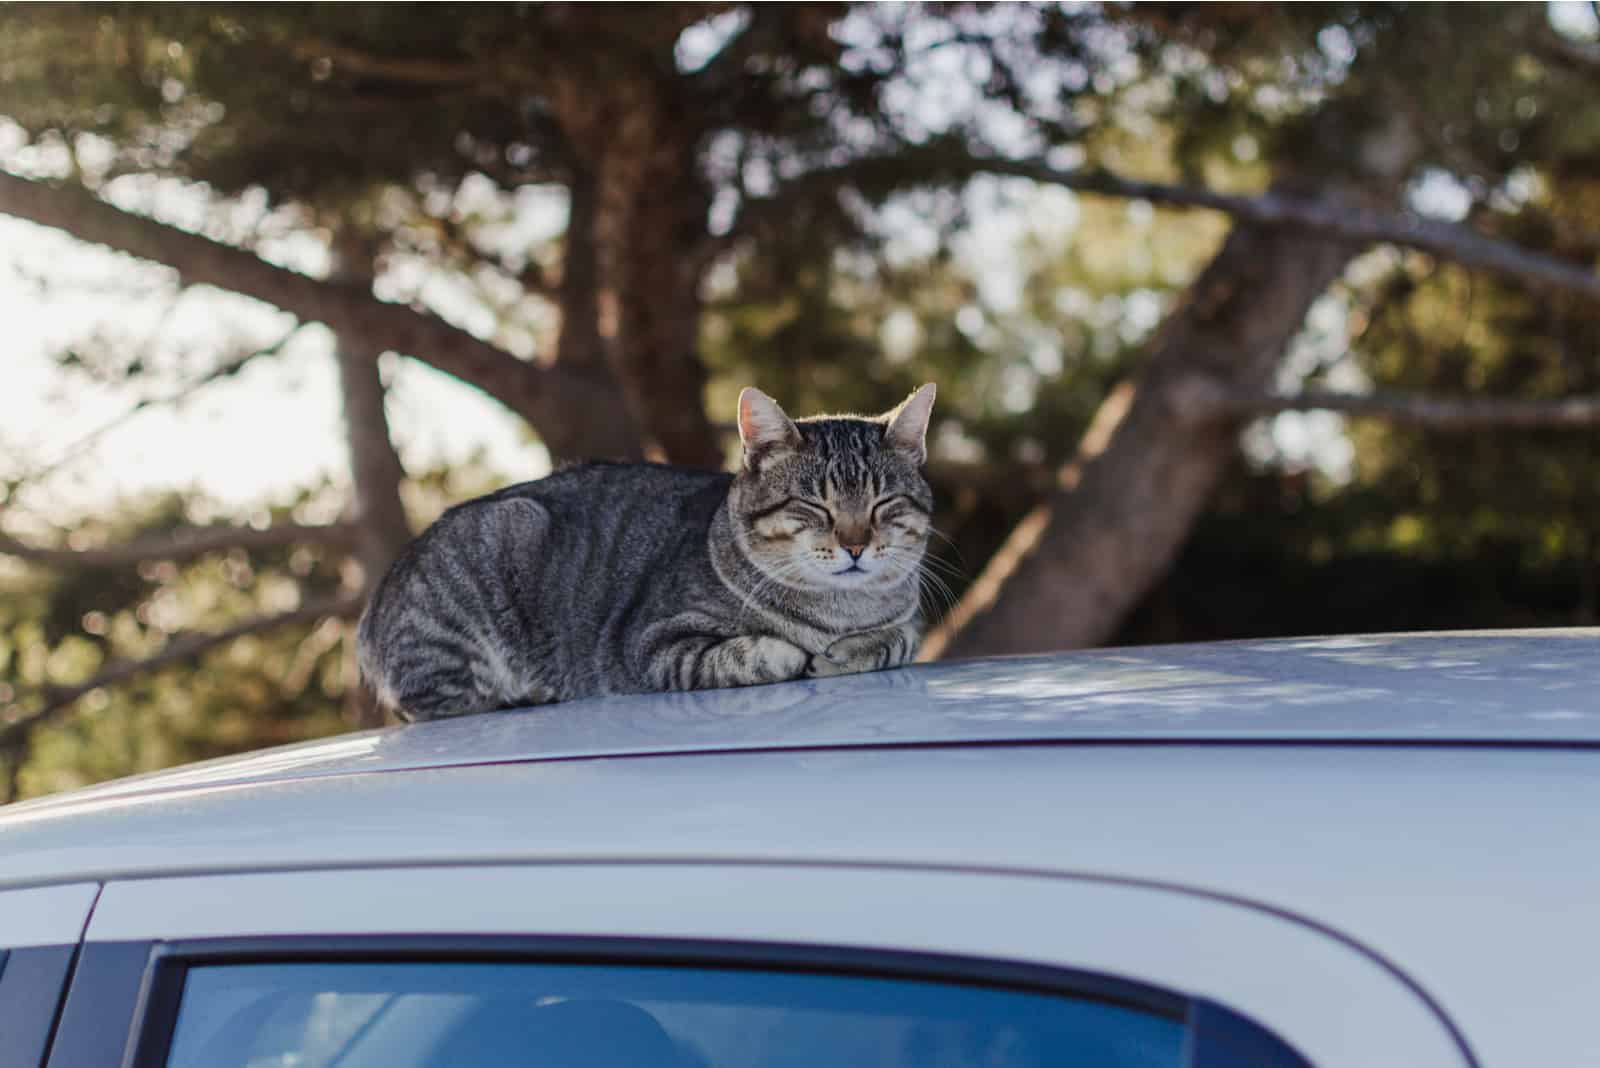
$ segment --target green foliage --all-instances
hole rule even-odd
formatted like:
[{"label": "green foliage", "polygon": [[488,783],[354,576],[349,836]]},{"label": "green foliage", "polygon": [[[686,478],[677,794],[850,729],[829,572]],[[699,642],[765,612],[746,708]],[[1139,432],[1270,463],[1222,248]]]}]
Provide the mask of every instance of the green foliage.
[{"label": "green foliage", "polygon": [[[229,643],[190,663],[179,663],[124,684],[91,691],[72,714],[32,732],[16,782],[20,795],[41,793],[175,763],[324,734],[340,728],[345,678],[342,626],[334,622],[317,628],[294,626]],[[156,655],[175,634],[216,629],[294,607],[302,598],[325,596],[339,587],[338,562],[323,549],[309,546],[274,551],[215,553],[183,565],[162,560],[131,566],[54,570],[7,563],[0,567],[0,706],[25,715],[50,688],[79,684],[113,663]],[[170,497],[133,504],[111,516],[74,523],[73,545],[119,543],[137,537],[157,537],[183,522],[185,503]]]},{"label": "green foliage", "polygon": [[244,638],[193,662],[143,676],[133,682],[92,692],[74,715],[39,728],[30,736],[27,757],[18,777],[19,796],[26,797],[192,761],[338,733],[350,726],[341,711],[345,679],[343,641],[328,646],[321,632],[296,626],[261,638]]}]

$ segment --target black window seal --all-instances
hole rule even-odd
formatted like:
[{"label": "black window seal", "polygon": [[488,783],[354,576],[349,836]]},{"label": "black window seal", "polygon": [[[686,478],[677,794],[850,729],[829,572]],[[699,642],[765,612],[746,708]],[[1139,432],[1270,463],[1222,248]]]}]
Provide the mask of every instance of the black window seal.
[{"label": "black window seal", "polygon": [[176,1027],[186,973],[193,966],[277,963],[480,962],[680,967],[822,975],[932,982],[944,985],[1043,994],[1099,1002],[1170,1019],[1191,1028],[1189,1064],[1228,1063],[1201,1059],[1216,1021],[1226,1020],[1228,1036],[1257,1031],[1274,1056],[1252,1063],[1260,1068],[1309,1068],[1309,1062],[1276,1035],[1251,1020],[1221,1006],[1132,979],[1066,967],[949,954],[809,944],[645,937],[450,935],[291,935],[189,940],[153,943],[136,1005],[126,1068],[164,1068]]},{"label": "black window seal", "polygon": [[1150,984],[1073,968],[908,950],[884,950],[816,944],[620,936],[397,935],[303,935],[200,939],[157,943],[152,964],[179,958],[193,964],[312,962],[335,958],[340,961],[509,961],[609,965],[653,965],[840,975],[915,980],[1066,995],[1112,1004],[1182,1021],[1191,999]]}]

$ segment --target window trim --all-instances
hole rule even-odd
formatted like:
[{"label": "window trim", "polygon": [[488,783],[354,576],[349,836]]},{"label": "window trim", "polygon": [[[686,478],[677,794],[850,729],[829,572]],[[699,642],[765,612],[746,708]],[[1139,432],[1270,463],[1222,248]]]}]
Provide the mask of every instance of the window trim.
[{"label": "window trim", "polygon": [[76,947],[76,956],[44,1063],[51,1068],[99,1068],[122,1063],[131,1028],[136,1025],[135,1008],[139,1003],[139,993],[149,966],[151,942],[86,942]]},{"label": "window trim", "polygon": [[1236,1063],[1231,1055],[1248,1050],[1253,1068],[1311,1068],[1309,1061],[1274,1032],[1224,1006],[1131,979],[1064,967],[932,953],[802,944],[660,938],[560,936],[393,935],[339,936],[317,935],[252,937],[148,943],[147,961],[131,1015],[126,1068],[164,1068],[176,1028],[185,977],[190,966],[264,963],[479,962],[680,967],[906,980],[994,990],[1007,990],[1100,1002],[1180,1022],[1189,1029],[1185,1068],[1217,1068]]},{"label": "window trim", "polygon": [[43,1061],[62,1006],[62,999],[72,967],[76,946],[68,943],[0,949],[0,1033],[6,1040],[0,1047],[0,1068],[37,1068]]}]

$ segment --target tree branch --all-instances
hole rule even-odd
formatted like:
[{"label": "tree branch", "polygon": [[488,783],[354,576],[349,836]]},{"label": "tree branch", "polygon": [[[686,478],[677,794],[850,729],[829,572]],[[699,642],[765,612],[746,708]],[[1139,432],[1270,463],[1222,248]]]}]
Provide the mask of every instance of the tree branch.
[{"label": "tree branch", "polygon": [[1244,195],[1125,178],[1103,170],[1064,170],[1039,159],[1010,159],[975,155],[939,141],[896,156],[867,157],[811,172],[788,182],[787,191],[751,203],[723,243],[768,220],[790,213],[793,198],[832,194],[847,185],[864,185],[884,192],[960,182],[984,174],[1024,178],[1093,195],[1144,200],[1156,205],[1217,210],[1240,221],[1270,227],[1292,227],[1362,243],[1388,243],[1423,251],[1455,263],[1516,279],[1532,289],[1566,291],[1600,301],[1600,274],[1587,267],[1486,236],[1471,228],[1407,213],[1379,211],[1348,203],[1300,196],[1281,191]]},{"label": "tree branch", "polygon": [[50,688],[43,691],[44,704],[21,713],[19,701],[0,711],[0,749],[13,742],[70,708],[77,701],[95,690],[185,661],[237,639],[331,616],[351,617],[359,611],[364,600],[356,594],[343,596],[310,602],[294,610],[273,615],[256,617],[219,631],[191,632],[175,636],[158,652],[139,660],[115,662],[84,682],[71,686]]},{"label": "tree branch", "polygon": [[83,188],[26,179],[0,171],[0,212],[66,231],[75,237],[175,268],[186,283],[211,285],[265,301],[306,320],[322,321],[338,334],[367,339],[375,352],[390,350],[413,356],[487,393],[529,421],[556,454],[637,457],[642,453],[638,432],[618,401],[617,389],[604,368],[576,368],[528,363],[435,317],[402,305],[381,302],[361,286],[315,279],[269,263],[250,252],[114,208]]},{"label": "tree branch", "polygon": [[515,281],[526,292],[553,302],[560,300],[560,281],[551,279],[547,270],[530,254],[522,268],[513,268],[497,255],[482,250],[465,224],[448,216],[427,216],[428,220],[436,229],[440,243],[446,253],[468,268],[485,267]]},{"label": "tree branch", "polygon": [[1284,411],[1330,410],[1358,417],[1371,417],[1432,430],[1461,431],[1496,429],[1589,429],[1600,427],[1600,396],[1580,396],[1549,400],[1531,400],[1496,398],[1443,398],[1414,394],[1381,391],[1363,394],[1323,391],[1308,391],[1287,395],[1268,392],[1253,393],[1239,390],[1220,390],[1214,398],[1218,414],[1236,418],[1256,417]]},{"label": "tree branch", "polygon": [[333,64],[335,72],[346,72],[378,80],[447,88],[469,87],[490,90],[501,81],[495,73],[479,65],[424,57],[404,58],[383,56],[320,38],[307,38],[292,45],[292,53],[299,58],[310,61],[325,59]]},{"label": "tree branch", "polygon": [[347,547],[354,543],[358,531],[353,523],[342,522],[323,525],[280,524],[262,529],[228,526],[190,528],[157,537],[135,539],[127,543],[87,549],[60,548],[30,545],[0,532],[0,555],[6,555],[56,568],[103,568],[124,566],[149,561],[187,560],[212,552],[233,549],[257,550],[306,543],[326,544]]},{"label": "tree branch", "polygon": [[1588,268],[1483,235],[1467,227],[1410,214],[1379,211],[1352,205],[1270,192],[1248,197],[1130,180],[1103,173],[1071,174],[1029,166],[1008,166],[995,171],[1109,196],[1136,198],[1165,205],[1212,208],[1242,221],[1268,226],[1290,226],[1365,243],[1388,243],[1428,252],[1444,260],[1514,278],[1533,289],[1570,291],[1600,301],[1600,275]]}]

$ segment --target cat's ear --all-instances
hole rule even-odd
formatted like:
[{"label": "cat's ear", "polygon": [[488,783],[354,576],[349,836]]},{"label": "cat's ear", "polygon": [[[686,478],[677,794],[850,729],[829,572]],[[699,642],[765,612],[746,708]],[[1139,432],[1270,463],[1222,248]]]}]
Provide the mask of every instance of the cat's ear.
[{"label": "cat's ear", "polygon": [[926,461],[926,434],[936,393],[936,387],[932,382],[923,385],[887,415],[887,427],[885,433],[885,444],[910,454],[919,465]]},{"label": "cat's ear", "polygon": [[753,387],[747,387],[741,391],[738,402],[738,427],[743,448],[745,465],[750,468],[761,454],[777,449],[791,449],[799,447],[802,440],[799,430],[775,400]]}]

